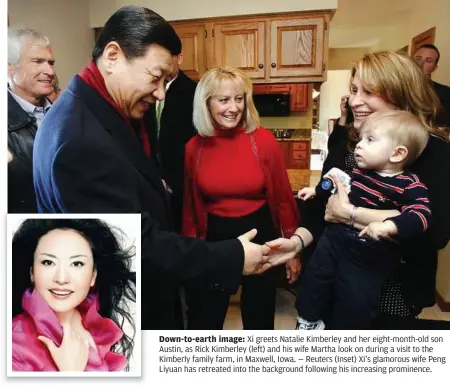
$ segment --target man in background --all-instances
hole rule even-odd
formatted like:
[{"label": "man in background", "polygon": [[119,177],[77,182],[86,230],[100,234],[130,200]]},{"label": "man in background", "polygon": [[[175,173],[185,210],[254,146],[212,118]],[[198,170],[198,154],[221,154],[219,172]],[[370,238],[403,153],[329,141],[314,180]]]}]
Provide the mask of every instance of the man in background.
[{"label": "man in background", "polygon": [[196,133],[192,120],[193,110],[193,102],[196,86],[196,82],[189,78],[180,68],[183,58],[182,53],[174,58],[174,71],[169,82],[166,87],[166,95],[164,100],[156,102],[144,118],[146,127],[149,132],[149,138],[151,145],[152,155],[159,166],[162,176],[171,192],[171,209],[175,232],[180,232],[181,224],[184,178],[184,163],[185,145]]},{"label": "man in background", "polygon": [[53,91],[52,83],[55,75],[54,68],[55,61],[52,52],[49,39],[33,29],[18,29],[8,28],[8,35],[8,213],[37,213],[37,208],[33,182],[32,169],[33,146],[36,133],[51,103],[47,98]]},{"label": "man in background", "polygon": [[[421,67],[426,74],[431,78],[432,74],[438,67],[440,57],[440,53],[436,46],[432,44],[424,44],[414,53],[413,58]],[[438,116],[436,123],[440,126],[450,127],[450,87],[441,84],[434,81],[431,81],[442,105],[443,109]]]}]

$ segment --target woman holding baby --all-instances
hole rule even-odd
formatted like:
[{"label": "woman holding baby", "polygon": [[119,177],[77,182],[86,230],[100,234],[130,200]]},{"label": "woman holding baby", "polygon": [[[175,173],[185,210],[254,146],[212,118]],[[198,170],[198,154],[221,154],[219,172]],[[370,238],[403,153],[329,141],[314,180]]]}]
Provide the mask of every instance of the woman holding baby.
[{"label": "woman holding baby", "polygon": [[[372,326],[376,316],[383,323],[376,326],[382,328],[414,328],[414,321],[423,308],[433,305],[435,301],[435,282],[438,250],[444,248],[450,237],[450,202],[447,197],[450,186],[450,156],[448,138],[442,129],[435,126],[435,118],[439,108],[439,102],[430,82],[410,57],[393,52],[377,52],[364,55],[352,68],[349,104],[354,116],[354,122],[349,126],[348,137],[334,143],[323,166],[322,176],[335,166],[351,176],[356,165],[355,148],[360,139],[359,132],[365,121],[372,113],[381,113],[393,110],[404,110],[410,112],[427,130],[425,145],[409,168],[426,187],[432,216],[429,225],[425,231],[410,241],[400,244],[399,258],[380,294],[377,313],[369,316]],[[304,275],[315,256],[310,254],[320,237],[330,224],[343,224],[360,231],[374,223],[381,223],[402,213],[397,210],[372,209],[351,204],[344,188],[338,183],[338,192],[330,197],[322,192],[318,186],[315,190],[315,197],[302,204],[302,222],[291,239],[279,239],[267,244],[273,248],[279,248],[277,253],[293,255],[307,249],[302,253],[303,273],[300,279],[300,286]],[[334,309],[330,307],[324,317],[325,327],[330,328],[369,328],[365,325],[351,326],[351,319],[344,308]],[[310,327],[298,322],[298,329],[323,328],[321,324]],[[350,321],[348,327],[338,322],[344,318]],[[372,238],[370,234],[360,235],[367,240]],[[297,308],[301,318],[302,312],[297,301]],[[300,192],[304,198],[306,192]]]}]

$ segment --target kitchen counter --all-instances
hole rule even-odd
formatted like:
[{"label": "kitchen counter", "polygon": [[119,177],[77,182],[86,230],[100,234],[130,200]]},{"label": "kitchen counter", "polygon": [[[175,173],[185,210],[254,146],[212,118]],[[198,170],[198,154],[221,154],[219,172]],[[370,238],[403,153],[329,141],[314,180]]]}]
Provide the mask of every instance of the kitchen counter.
[{"label": "kitchen counter", "polygon": [[289,138],[277,138],[277,141],[281,142],[296,141],[310,141],[312,140],[311,137],[293,137]]},{"label": "kitchen counter", "polygon": [[311,136],[311,130],[294,129],[293,137],[289,138],[276,138],[283,152],[285,160],[286,169],[293,193],[304,187],[309,186],[310,172],[311,144],[312,141]]},{"label": "kitchen counter", "polygon": [[290,138],[277,137],[274,132],[274,134],[276,137],[278,141],[311,141],[312,139],[312,130],[303,128],[304,129],[288,129],[278,128],[274,128],[272,129],[268,129],[274,131],[279,130],[286,130],[293,133],[292,134]]},{"label": "kitchen counter", "polygon": [[[289,116],[281,117],[261,117],[261,125],[269,130],[271,130],[277,139],[282,150],[285,158],[286,169],[293,193],[296,192],[302,188],[310,185],[310,165],[312,138],[312,109],[305,113],[294,113]],[[289,134],[290,138],[283,138],[283,132]]]}]

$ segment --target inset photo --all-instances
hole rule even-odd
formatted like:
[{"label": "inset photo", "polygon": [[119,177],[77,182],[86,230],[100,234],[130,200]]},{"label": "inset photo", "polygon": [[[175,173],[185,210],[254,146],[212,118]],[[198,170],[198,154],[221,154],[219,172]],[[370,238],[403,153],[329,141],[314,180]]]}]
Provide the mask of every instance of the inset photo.
[{"label": "inset photo", "polygon": [[65,376],[107,376],[112,372],[114,376],[141,377],[140,273],[141,261],[141,214],[23,215],[7,215],[7,348],[7,376],[11,377],[60,375]]}]

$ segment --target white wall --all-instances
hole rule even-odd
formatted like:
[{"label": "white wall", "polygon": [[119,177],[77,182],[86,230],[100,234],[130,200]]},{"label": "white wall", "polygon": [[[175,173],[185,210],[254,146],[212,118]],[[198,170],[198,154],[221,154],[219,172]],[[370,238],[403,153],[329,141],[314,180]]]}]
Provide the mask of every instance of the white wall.
[{"label": "white wall", "polygon": [[89,24],[89,4],[87,0],[9,0],[8,9],[11,26],[29,27],[37,30],[50,38],[56,62],[55,67],[60,82],[61,88],[65,88],[72,76],[80,71],[89,61],[94,43],[94,33]]},{"label": "white wall", "polygon": [[450,85],[450,24],[448,18],[450,11],[450,1],[446,0],[429,0],[425,2],[417,0],[414,0],[416,4],[409,20],[409,30],[410,38],[432,27],[436,27],[435,45],[440,49],[441,57],[438,68],[433,75],[433,79],[438,82]]},{"label": "white wall", "polygon": [[102,27],[110,15],[117,9],[125,5],[134,4],[132,5],[144,6],[153,10],[168,20],[188,19],[249,14],[268,13],[298,11],[329,9],[336,9],[338,0],[260,0],[256,1],[230,0],[226,1],[202,0],[133,0],[133,2],[122,0],[89,0],[90,4],[90,22],[92,27]]},{"label": "white wall", "polygon": [[384,32],[383,36],[379,44],[373,50],[386,49],[398,49],[410,43],[411,38],[427,30],[432,27],[436,27],[435,45],[440,49],[441,57],[438,69],[433,75],[433,79],[438,82],[445,84],[450,85],[450,24],[448,20],[448,16],[450,12],[450,1],[446,0],[429,0],[425,2],[421,0],[411,0],[414,4],[411,10],[407,15],[404,20],[400,21],[398,27],[392,27]]},{"label": "white wall", "polygon": [[320,114],[319,119],[320,129],[326,131],[329,118],[330,119],[340,117],[340,100],[342,95],[348,95],[349,89],[350,70],[330,70],[327,75],[327,81],[322,84],[320,90]]},{"label": "white wall", "polygon": [[89,6],[89,14],[90,26],[93,28],[98,27],[102,27],[111,15],[117,10],[116,1],[114,0],[88,0]]}]

